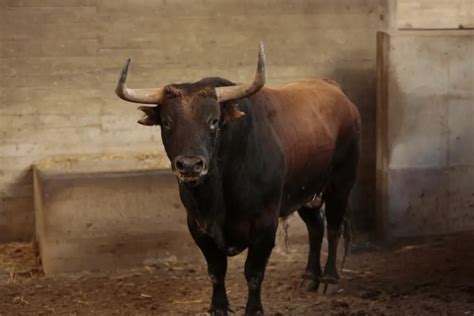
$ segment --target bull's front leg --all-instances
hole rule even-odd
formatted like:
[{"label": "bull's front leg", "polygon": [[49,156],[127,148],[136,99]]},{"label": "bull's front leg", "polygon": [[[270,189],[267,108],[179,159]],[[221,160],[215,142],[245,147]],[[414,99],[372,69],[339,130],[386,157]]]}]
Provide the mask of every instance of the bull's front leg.
[{"label": "bull's front leg", "polygon": [[245,275],[248,285],[248,298],[246,306],[246,315],[263,315],[263,307],[261,301],[261,286],[263,281],[267,263],[275,243],[275,236],[277,227],[276,223],[262,229],[258,229],[258,233],[253,243],[249,246],[247,259],[245,265]]},{"label": "bull's front leg", "polygon": [[194,240],[199,247],[207,262],[208,272],[213,287],[212,294],[211,304],[208,312],[212,315],[228,315],[228,311],[230,311],[225,285],[225,278],[227,267],[227,255],[221,252],[210,237],[202,232],[197,226],[188,219],[188,226]]}]

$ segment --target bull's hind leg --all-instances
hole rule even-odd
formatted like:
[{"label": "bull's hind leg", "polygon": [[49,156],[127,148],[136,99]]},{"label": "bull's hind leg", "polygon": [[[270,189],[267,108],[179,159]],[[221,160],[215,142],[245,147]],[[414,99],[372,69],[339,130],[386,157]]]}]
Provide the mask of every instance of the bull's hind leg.
[{"label": "bull's hind leg", "polygon": [[335,165],[330,179],[330,183],[325,192],[324,198],[326,210],[328,249],[328,255],[323,275],[320,282],[326,284],[325,289],[327,288],[327,284],[337,284],[340,278],[337,269],[336,264],[338,245],[341,234],[342,226],[348,204],[349,198],[355,179],[358,157],[358,148],[356,143],[353,148],[346,154],[342,163]]},{"label": "bull's hind leg", "polygon": [[306,269],[304,276],[304,284],[307,291],[317,291],[319,286],[319,280],[321,276],[321,268],[320,261],[321,247],[324,234],[324,218],[321,211],[321,207],[311,207],[305,206],[298,210],[298,213],[305,223],[307,227],[309,240],[309,248],[308,259]]}]

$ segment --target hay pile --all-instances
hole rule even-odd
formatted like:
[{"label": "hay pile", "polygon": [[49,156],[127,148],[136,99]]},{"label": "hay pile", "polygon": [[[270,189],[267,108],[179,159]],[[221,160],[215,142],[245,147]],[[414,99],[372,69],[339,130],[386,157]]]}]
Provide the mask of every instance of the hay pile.
[{"label": "hay pile", "polygon": [[43,275],[39,260],[38,254],[33,244],[34,243],[13,242],[12,243],[0,244],[0,281],[12,282],[19,278],[30,278]]}]

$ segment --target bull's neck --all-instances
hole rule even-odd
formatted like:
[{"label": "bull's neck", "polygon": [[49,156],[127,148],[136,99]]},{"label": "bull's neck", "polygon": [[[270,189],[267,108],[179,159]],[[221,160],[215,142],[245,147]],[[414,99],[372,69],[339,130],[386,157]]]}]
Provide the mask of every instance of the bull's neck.
[{"label": "bull's neck", "polygon": [[209,172],[200,184],[194,187],[190,187],[185,185],[180,184],[180,190],[181,198],[187,209],[189,219],[195,222],[200,231],[212,237],[220,249],[226,249],[226,243],[223,232],[223,228],[226,217],[226,209],[222,189],[222,184],[219,169],[215,166],[210,165]]},{"label": "bull's neck", "polygon": [[185,202],[189,212],[191,211],[200,217],[204,217],[213,216],[219,209],[224,207],[223,202],[221,178],[220,177],[219,169],[210,165],[208,174],[205,177],[198,185],[192,187],[185,185],[180,185],[180,189],[183,196],[181,196],[187,200]]}]

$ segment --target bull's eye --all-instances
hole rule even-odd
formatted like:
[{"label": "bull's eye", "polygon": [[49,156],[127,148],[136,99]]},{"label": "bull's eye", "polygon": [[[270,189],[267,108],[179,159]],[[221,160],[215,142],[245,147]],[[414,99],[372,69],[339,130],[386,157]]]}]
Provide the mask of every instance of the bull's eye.
[{"label": "bull's eye", "polygon": [[215,130],[217,129],[219,121],[218,119],[214,119],[212,120],[211,120],[209,124],[209,128],[214,131]]},{"label": "bull's eye", "polygon": [[169,130],[171,127],[171,123],[167,120],[163,120],[162,125],[163,128],[167,130]]}]

